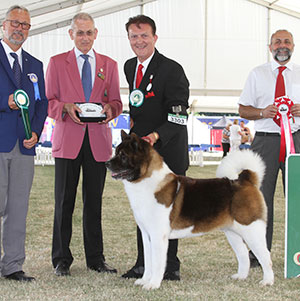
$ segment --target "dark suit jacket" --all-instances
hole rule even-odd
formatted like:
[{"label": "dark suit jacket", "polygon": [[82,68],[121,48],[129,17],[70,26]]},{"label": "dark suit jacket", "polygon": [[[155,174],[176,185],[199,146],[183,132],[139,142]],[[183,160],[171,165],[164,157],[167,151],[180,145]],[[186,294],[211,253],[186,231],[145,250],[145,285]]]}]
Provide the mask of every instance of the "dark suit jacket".
[{"label": "dark suit jacket", "polygon": [[[18,138],[21,154],[31,155],[35,155],[35,148],[27,149],[23,147],[23,141],[25,139],[25,132],[20,110],[11,110],[8,105],[8,98],[17,88],[15,78],[2,44],[0,42],[0,142],[0,152],[10,152],[16,144]],[[42,63],[22,49],[22,66],[23,64],[21,83],[21,89],[25,91],[28,94],[30,102],[29,109],[29,115],[32,131],[37,133],[38,137],[43,129],[44,122],[47,115],[47,108],[48,102],[45,95],[45,90],[43,68]],[[41,100],[36,101],[35,98],[34,87],[28,76],[31,73],[37,74],[38,79],[38,83]]]},{"label": "dark suit jacket", "polygon": [[[188,139],[186,126],[176,124],[168,121],[168,113],[171,113],[172,106],[181,105],[188,108],[189,88],[189,83],[182,67],[176,62],[164,56],[155,49],[155,53],[150,62],[144,75],[139,88],[144,94],[144,101],[142,105],[138,107],[130,105],[130,116],[134,123],[131,131],[142,137],[147,135],[154,131],[158,133],[160,137],[159,141],[155,144],[155,148],[162,156],[172,171],[178,174],[183,174],[187,169],[189,164],[188,153]],[[133,90],[133,84],[137,61],[136,57],[129,60],[125,63],[124,69],[130,92]],[[153,76],[151,89],[147,92],[147,87],[149,84],[151,75]]]}]

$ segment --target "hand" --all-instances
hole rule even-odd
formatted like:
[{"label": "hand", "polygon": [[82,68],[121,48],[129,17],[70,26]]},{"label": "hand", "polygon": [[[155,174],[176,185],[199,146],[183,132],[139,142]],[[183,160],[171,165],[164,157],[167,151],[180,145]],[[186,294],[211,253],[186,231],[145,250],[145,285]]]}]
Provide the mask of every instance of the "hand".
[{"label": "hand", "polygon": [[101,124],[102,123],[107,123],[111,120],[113,119],[112,114],[112,110],[110,104],[106,104],[105,106],[104,104],[104,107],[101,113],[104,114],[105,112],[106,116],[106,119],[102,121],[98,122]]},{"label": "hand", "polygon": [[292,116],[299,117],[300,117],[300,104],[294,104],[291,108],[291,113],[294,115]]},{"label": "hand", "polygon": [[8,105],[10,108],[10,109],[14,110],[18,110],[19,108],[16,104],[14,100],[13,94],[9,95],[8,101]]},{"label": "hand", "polygon": [[148,135],[141,138],[143,139],[149,143],[150,143],[151,147],[152,146],[156,143],[159,138],[159,137],[158,133],[154,132],[152,133],[151,133]]},{"label": "hand", "polygon": [[274,104],[268,106],[262,110],[263,118],[274,118],[276,116],[278,109],[275,105],[272,105]]},{"label": "hand", "polygon": [[79,107],[76,104],[72,103],[65,103],[63,108],[63,112],[64,112],[68,113],[70,117],[74,122],[78,124],[83,125],[84,123],[80,121],[76,114],[76,111],[80,113],[81,113],[81,111]]},{"label": "hand", "polygon": [[23,142],[23,146],[28,149],[30,149],[35,146],[38,141],[38,137],[36,133],[34,132],[32,132],[32,137],[29,139],[24,139]]}]

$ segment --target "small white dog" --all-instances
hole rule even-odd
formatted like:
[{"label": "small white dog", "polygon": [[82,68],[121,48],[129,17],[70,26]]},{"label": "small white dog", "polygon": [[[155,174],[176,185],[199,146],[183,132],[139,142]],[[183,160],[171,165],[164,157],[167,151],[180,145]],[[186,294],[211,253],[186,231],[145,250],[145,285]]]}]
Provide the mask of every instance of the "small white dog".
[{"label": "small white dog", "polygon": [[122,179],[132,208],[135,219],[142,233],[144,250],[145,270],[142,278],[135,281],[136,285],[141,285],[146,289],[154,289],[159,288],[165,271],[168,242],[171,239],[202,235],[212,230],[219,229],[223,231],[236,255],[238,262],[238,272],[231,277],[235,279],[245,279],[248,275],[250,264],[247,245],[257,257],[263,269],[262,285],[272,285],[274,281],[271,258],[266,245],[266,207],[264,199],[259,189],[264,173],[265,166],[259,156],[250,151],[236,152],[231,153],[222,160],[217,172],[219,178],[207,179],[196,179],[175,175],[163,161],[162,157],[145,141],[133,134],[129,135],[122,131],[122,143],[117,147],[115,157],[106,163],[114,178]]}]

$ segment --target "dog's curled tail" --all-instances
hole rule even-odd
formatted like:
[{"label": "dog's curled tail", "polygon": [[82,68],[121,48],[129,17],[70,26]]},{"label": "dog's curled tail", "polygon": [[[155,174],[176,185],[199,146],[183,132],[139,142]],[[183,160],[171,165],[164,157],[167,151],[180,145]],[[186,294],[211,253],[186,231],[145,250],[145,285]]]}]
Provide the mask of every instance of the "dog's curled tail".
[{"label": "dog's curled tail", "polygon": [[226,177],[232,180],[238,179],[240,173],[244,170],[250,170],[256,173],[258,180],[258,186],[260,187],[264,176],[265,170],[265,165],[263,161],[259,155],[250,150],[244,150],[242,151],[238,151],[230,152],[227,156],[223,158],[220,164],[217,169],[216,176],[219,178]]}]

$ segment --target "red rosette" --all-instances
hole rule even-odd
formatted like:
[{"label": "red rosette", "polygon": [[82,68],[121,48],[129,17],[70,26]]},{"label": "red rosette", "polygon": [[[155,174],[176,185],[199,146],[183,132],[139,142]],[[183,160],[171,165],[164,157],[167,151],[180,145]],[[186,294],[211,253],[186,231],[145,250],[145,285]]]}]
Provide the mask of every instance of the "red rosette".
[{"label": "red rosette", "polygon": [[281,124],[280,120],[282,115],[282,114],[286,114],[288,118],[289,119],[293,119],[293,116],[290,111],[291,108],[294,104],[292,100],[288,97],[287,96],[283,96],[275,99],[274,104],[278,109],[276,116],[273,119],[273,120],[280,128]]}]

